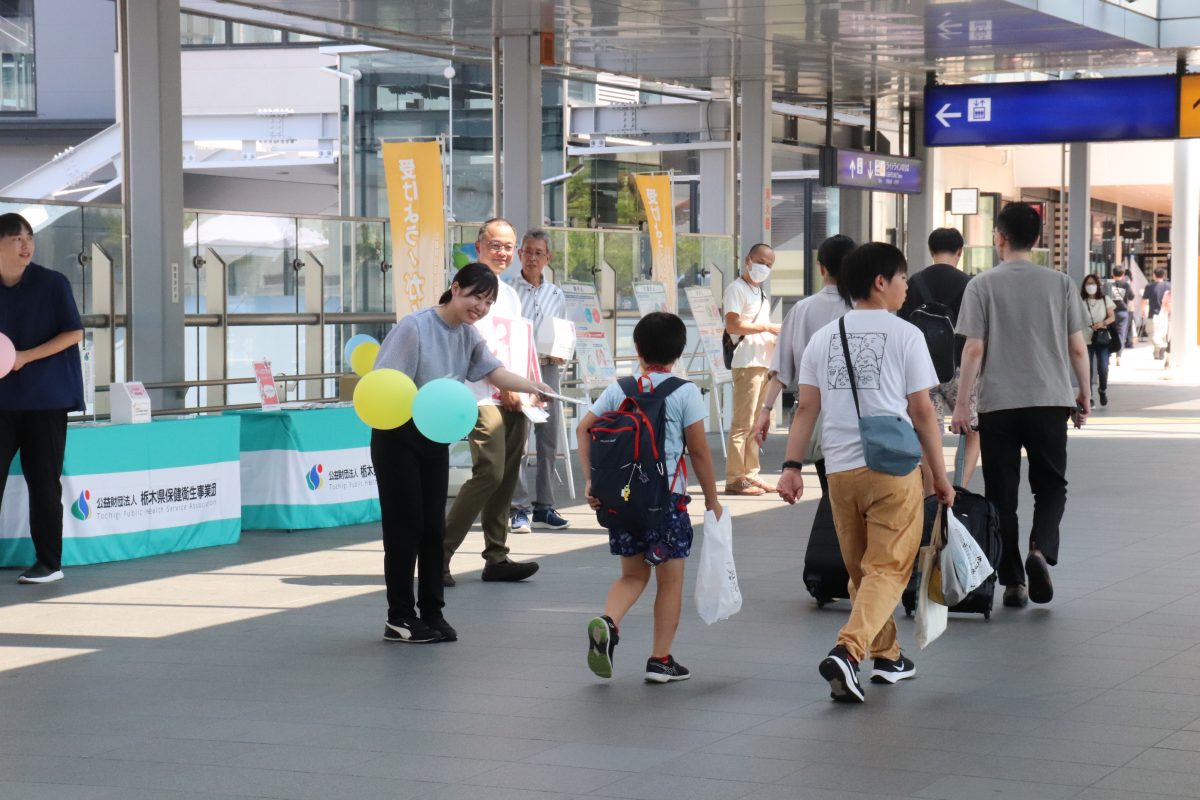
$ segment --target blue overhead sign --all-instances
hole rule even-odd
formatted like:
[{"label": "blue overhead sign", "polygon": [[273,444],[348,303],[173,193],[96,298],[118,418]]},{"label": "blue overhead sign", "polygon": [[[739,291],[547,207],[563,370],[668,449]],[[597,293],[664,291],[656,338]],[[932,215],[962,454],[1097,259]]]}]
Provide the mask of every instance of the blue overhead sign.
[{"label": "blue overhead sign", "polygon": [[925,141],[927,146],[1022,144],[1163,139],[1177,139],[1179,128],[1179,84],[1176,76],[1143,77],[1012,83],[1001,83],[927,87],[925,91]]},{"label": "blue overhead sign", "polygon": [[923,190],[922,173],[923,163],[917,159],[863,151],[838,148],[823,148],[822,185],[899,193],[919,193]]}]

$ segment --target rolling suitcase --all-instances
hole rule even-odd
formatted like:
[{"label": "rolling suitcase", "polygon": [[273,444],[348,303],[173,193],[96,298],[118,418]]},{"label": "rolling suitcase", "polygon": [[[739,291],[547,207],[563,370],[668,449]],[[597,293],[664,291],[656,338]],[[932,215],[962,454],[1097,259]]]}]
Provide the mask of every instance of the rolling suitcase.
[{"label": "rolling suitcase", "polygon": [[848,586],[849,578],[840,550],[835,528],[827,484],[823,470],[823,463],[819,461],[818,476],[824,493],[818,504],[814,518],[805,556],[803,580],[808,591],[816,600],[818,607],[823,607],[826,603],[849,598]]},{"label": "rolling suitcase", "polygon": [[[954,474],[952,482],[955,486],[956,498],[952,510],[954,515],[967,529],[983,551],[994,569],[999,563],[1002,548],[999,527],[999,516],[994,506],[984,496],[971,492],[960,486],[963,470],[961,461],[965,436],[960,436]],[[979,613],[989,620],[993,604],[997,577],[994,573],[960,603],[950,608],[950,612],[967,613]],[[929,544],[938,503],[934,496],[925,499],[922,546]],[[902,596],[902,601],[906,614],[911,616],[915,609],[919,575],[914,564],[914,572]]]}]

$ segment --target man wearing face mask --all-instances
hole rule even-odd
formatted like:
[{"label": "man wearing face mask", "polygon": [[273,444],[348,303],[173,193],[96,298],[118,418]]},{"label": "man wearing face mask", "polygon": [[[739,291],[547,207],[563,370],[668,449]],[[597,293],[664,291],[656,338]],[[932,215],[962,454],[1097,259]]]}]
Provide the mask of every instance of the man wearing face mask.
[{"label": "man wearing face mask", "polygon": [[767,377],[780,326],[770,321],[770,301],[763,286],[769,277],[775,258],[774,250],[768,244],[760,243],[750,247],[739,277],[728,286],[723,297],[726,331],[736,344],[731,366],[733,377],[733,397],[726,472],[725,494],[755,496],[775,491],[775,487],[759,479],[760,466],[758,445],[753,432],[755,416],[765,397],[768,382]]}]

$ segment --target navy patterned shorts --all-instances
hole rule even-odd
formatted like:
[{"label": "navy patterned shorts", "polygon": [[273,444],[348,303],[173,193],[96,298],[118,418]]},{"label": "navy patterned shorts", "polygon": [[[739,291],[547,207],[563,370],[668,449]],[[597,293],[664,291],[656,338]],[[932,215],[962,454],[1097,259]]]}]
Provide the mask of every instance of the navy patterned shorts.
[{"label": "navy patterned shorts", "polygon": [[693,528],[685,505],[691,500],[685,495],[671,493],[671,510],[664,524],[652,530],[636,533],[615,529],[609,529],[610,553],[619,556],[631,556],[643,554],[645,562],[651,566],[656,566],[668,560],[688,558],[693,540]]}]

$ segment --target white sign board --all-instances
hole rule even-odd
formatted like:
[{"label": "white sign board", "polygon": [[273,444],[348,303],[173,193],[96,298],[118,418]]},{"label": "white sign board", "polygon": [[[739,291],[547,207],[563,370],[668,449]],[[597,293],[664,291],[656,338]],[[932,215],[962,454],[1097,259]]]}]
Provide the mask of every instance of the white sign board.
[{"label": "white sign board", "polygon": [[633,284],[635,299],[640,316],[645,316],[651,313],[669,311],[667,296],[664,284],[656,282],[638,282]]},{"label": "white sign board", "polygon": [[110,389],[111,419],[113,423],[123,424],[138,423],[149,423],[151,419],[151,404],[150,399],[142,383],[138,382],[112,383]]},{"label": "white sign board", "polygon": [[575,351],[579,366],[579,376],[585,389],[603,389],[616,380],[616,370],[595,287],[589,284],[565,283],[560,286],[564,293],[569,317],[575,323],[576,337]]},{"label": "white sign board", "polygon": [[685,289],[700,338],[700,342],[714,385],[732,381],[732,372],[725,367],[721,339],[725,329],[724,322],[710,288],[706,286],[692,286]]}]

